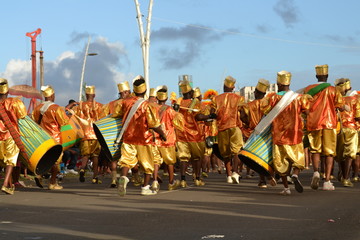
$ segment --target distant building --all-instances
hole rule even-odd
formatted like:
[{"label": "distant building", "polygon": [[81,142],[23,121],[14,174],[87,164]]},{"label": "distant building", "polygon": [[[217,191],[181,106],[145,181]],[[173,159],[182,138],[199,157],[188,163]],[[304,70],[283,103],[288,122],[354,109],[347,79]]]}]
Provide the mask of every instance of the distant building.
[{"label": "distant building", "polygon": [[[245,97],[245,102],[247,102],[251,101],[255,99],[254,94],[255,88],[257,87],[249,86],[248,87],[244,87],[240,89],[240,95]],[[272,92],[276,92],[278,91],[277,84],[270,84],[269,89],[267,92],[267,93]]]}]

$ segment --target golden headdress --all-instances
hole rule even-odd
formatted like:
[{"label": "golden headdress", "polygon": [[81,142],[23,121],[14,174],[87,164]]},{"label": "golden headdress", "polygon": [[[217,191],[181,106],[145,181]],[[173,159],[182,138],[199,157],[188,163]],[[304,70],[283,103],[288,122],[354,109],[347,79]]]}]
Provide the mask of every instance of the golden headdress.
[{"label": "golden headdress", "polygon": [[126,91],[130,91],[130,86],[128,82],[129,81],[124,81],[126,82],[122,82],[118,84],[117,85],[119,93]]},{"label": "golden headdress", "polygon": [[344,80],[344,87],[345,91],[346,91],[351,89],[351,83],[350,79],[346,78]]},{"label": "golden headdress", "polygon": [[336,79],[334,83],[335,86],[338,86],[344,83],[344,78],[338,78],[340,79]]},{"label": "golden headdress", "polygon": [[85,89],[85,93],[88,94],[95,94],[95,86],[91,85],[93,86],[86,86]]},{"label": "golden headdress", "polygon": [[0,94],[4,94],[8,93],[9,88],[8,87],[8,81],[5,79],[4,78],[0,78]]},{"label": "golden headdress", "polygon": [[291,79],[291,75],[292,77],[291,73],[283,70],[283,71],[278,72],[277,75],[277,83],[284,85],[290,85]]},{"label": "golden headdress", "polygon": [[193,97],[194,98],[196,98],[202,95],[201,91],[199,87],[197,87],[192,90],[194,90]]},{"label": "golden headdress", "polygon": [[224,85],[229,88],[233,88],[235,86],[236,80],[236,79],[231,76],[227,76],[224,81]]},{"label": "golden headdress", "polygon": [[[139,75],[137,76],[133,79],[133,91],[136,93],[140,94],[146,92],[147,89],[146,86],[145,80],[143,76]],[[138,80],[142,80],[145,81],[141,84],[137,86],[135,84],[134,86],[135,81],[137,81]]]},{"label": "golden headdress", "polygon": [[152,97],[156,97],[156,92],[158,91],[154,88],[150,88],[150,91],[149,96]]},{"label": "golden headdress", "polygon": [[[168,96],[168,91],[167,86],[163,85],[162,86],[158,86],[156,89],[156,96],[158,100],[163,101],[167,100]],[[161,90],[163,91],[160,91]],[[175,97],[176,99],[176,96]]]},{"label": "golden headdress", "polygon": [[41,86],[40,90],[41,90],[43,96],[45,97],[49,97],[53,95],[55,93],[53,88],[51,87],[53,86],[47,85],[45,86]]},{"label": "golden headdress", "polygon": [[269,81],[265,79],[260,79],[259,78],[258,83],[256,87],[257,90],[263,93],[267,93],[266,92],[268,89],[270,85]]},{"label": "golden headdress", "polygon": [[328,65],[326,64],[324,65],[316,65],[315,68],[316,71],[316,75],[328,75]]},{"label": "golden headdress", "polygon": [[183,80],[179,82],[179,86],[180,88],[182,93],[184,94],[190,92],[192,89],[189,81],[185,80]]}]

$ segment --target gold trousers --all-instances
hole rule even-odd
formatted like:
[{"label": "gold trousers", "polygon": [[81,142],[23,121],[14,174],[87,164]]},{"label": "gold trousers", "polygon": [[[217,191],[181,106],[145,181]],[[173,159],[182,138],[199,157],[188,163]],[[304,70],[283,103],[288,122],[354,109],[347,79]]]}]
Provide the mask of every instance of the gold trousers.
[{"label": "gold trousers", "polygon": [[305,160],[303,143],[301,142],[300,144],[292,145],[273,145],[273,165],[276,172],[281,176],[285,176],[289,174],[292,168],[296,167],[300,169],[300,170],[304,169],[305,164]]},{"label": "gold trousers", "polygon": [[203,158],[205,150],[205,142],[177,142],[178,154],[178,158],[181,160],[179,161],[188,162],[191,160],[200,160]]},{"label": "gold trousers", "polygon": [[176,151],[175,146],[171,146],[169,147],[158,147],[158,149],[162,158],[166,165],[173,165],[175,164],[177,160],[176,155]]},{"label": "gold trousers", "polygon": [[227,129],[226,130],[219,132],[218,133],[218,142],[219,150],[221,155],[224,159],[228,159],[235,155],[237,155],[240,151],[244,144],[241,130],[237,127],[233,128]]},{"label": "gold trousers", "polygon": [[336,140],[337,138],[336,133],[336,129],[322,129],[320,130],[310,131],[308,135],[310,144],[310,149],[311,153],[319,153],[326,156],[336,156]]},{"label": "gold trousers", "polygon": [[20,151],[12,137],[4,141],[0,141],[0,159],[5,165],[9,165],[16,166],[18,156]]},{"label": "gold trousers", "polygon": [[154,149],[153,151],[154,146],[152,145],[136,145],[124,143],[122,143],[121,148],[121,157],[119,161],[118,162],[118,166],[119,164],[120,168],[124,167],[131,168],[135,167],[137,163],[141,164],[146,174],[152,174],[154,170]]}]

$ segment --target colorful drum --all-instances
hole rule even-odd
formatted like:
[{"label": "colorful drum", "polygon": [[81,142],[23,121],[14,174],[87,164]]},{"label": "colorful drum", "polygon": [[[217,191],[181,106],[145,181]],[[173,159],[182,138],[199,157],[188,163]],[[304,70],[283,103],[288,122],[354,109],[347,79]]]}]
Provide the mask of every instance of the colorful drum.
[{"label": "colorful drum", "polygon": [[245,144],[239,155],[240,160],[249,167],[258,173],[266,176],[273,175],[272,161],[273,159],[272,154],[273,142],[272,140],[271,125],[263,131],[257,135],[253,133]]},{"label": "colorful drum", "polygon": [[94,130],[103,152],[107,159],[111,161],[116,161],[120,159],[121,154],[120,145],[116,144],[115,143],[116,140],[122,128],[122,119],[120,118],[115,118],[109,117],[112,115],[108,115],[108,116],[101,119],[93,123]]},{"label": "colorful drum", "polygon": [[38,175],[41,175],[47,172],[56,162],[60,156],[62,152],[62,146],[55,141],[51,136],[34,121],[30,117],[26,116],[25,118],[19,119],[18,123],[20,131],[21,140],[24,144],[27,157],[23,156],[22,157],[30,171]]},{"label": "colorful drum", "polygon": [[82,129],[77,119],[73,116],[72,116],[69,121],[69,124],[61,127],[61,140],[62,146],[64,151],[75,145],[77,143],[84,137],[84,134]]}]

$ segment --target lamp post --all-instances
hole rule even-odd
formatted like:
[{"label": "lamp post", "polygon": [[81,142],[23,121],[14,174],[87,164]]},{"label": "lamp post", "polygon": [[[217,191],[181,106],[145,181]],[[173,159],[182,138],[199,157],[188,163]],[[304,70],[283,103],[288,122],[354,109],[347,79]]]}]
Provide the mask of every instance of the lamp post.
[{"label": "lamp post", "polygon": [[88,53],[89,45],[90,45],[90,41],[91,37],[89,36],[87,45],[86,50],[84,56],[83,64],[82,69],[80,82],[79,99],[79,103],[82,99],[84,79],[85,68],[86,64],[87,56],[94,56],[98,54],[96,53]]}]

